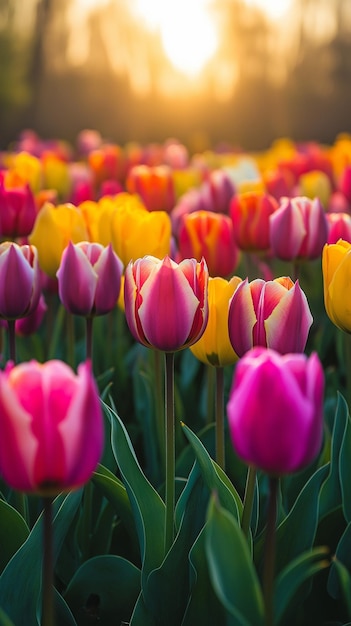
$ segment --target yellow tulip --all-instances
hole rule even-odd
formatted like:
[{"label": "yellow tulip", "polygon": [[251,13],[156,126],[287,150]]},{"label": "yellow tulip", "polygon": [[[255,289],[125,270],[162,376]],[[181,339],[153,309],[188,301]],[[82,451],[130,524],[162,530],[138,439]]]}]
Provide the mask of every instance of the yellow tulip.
[{"label": "yellow tulip", "polygon": [[69,203],[55,206],[47,202],[38,213],[32,232],[29,237],[30,243],[36,247],[38,251],[39,264],[42,270],[49,276],[54,278],[59,267],[62,253],[70,241],[76,243],[89,240],[88,233],[83,215],[78,208]]},{"label": "yellow tulip", "polygon": [[335,244],[326,244],[323,249],[322,260],[323,281],[324,289],[324,300],[326,311],[330,319],[337,327],[346,332],[351,333],[351,244],[341,239]]},{"label": "yellow tulip", "polygon": [[126,267],[130,260],[135,260],[146,255],[151,255],[161,259],[170,254],[171,240],[171,219],[165,211],[157,211],[149,212],[136,196],[127,193],[117,194],[114,199],[102,203],[100,208],[97,225],[97,240],[105,246],[111,241],[113,248]]},{"label": "yellow tulip", "polygon": [[299,183],[301,195],[313,199],[318,196],[324,208],[327,209],[332,191],[330,179],[327,174],[321,171],[316,170],[310,171],[300,176]]},{"label": "yellow tulip", "polygon": [[235,363],[239,359],[232,347],[229,337],[228,326],[228,318],[229,302],[234,292],[242,279],[234,275],[229,281],[220,277],[209,278],[208,291],[208,300],[209,312],[208,323],[204,332],[200,340],[191,346],[190,349],[196,358],[206,364],[217,367],[221,367]]}]

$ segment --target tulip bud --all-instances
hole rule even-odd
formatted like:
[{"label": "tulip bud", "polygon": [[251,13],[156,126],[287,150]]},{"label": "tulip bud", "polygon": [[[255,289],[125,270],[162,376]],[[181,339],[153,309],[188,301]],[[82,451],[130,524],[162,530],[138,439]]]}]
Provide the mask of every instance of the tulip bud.
[{"label": "tulip bud", "polygon": [[203,257],[206,261],[210,275],[225,277],[230,276],[237,266],[239,259],[239,251],[235,242],[232,221],[228,216],[210,211],[198,211],[184,216],[179,233],[179,252],[181,258],[188,258],[192,257],[199,261]]},{"label": "tulip bud", "polygon": [[147,256],[134,262],[130,262],[125,271],[124,289],[126,318],[129,328],[135,339],[146,346],[167,352],[177,351],[193,344],[200,338],[205,329],[208,318],[208,302],[207,298],[208,276],[207,266],[204,260],[199,263],[194,259],[187,259],[178,264],[168,257],[161,260],[151,256]]},{"label": "tulip bud", "polygon": [[64,306],[70,313],[87,317],[106,314],[115,307],[119,296],[123,266],[119,258],[112,249],[111,244],[105,248],[101,244],[95,243],[81,242],[75,245],[70,242],[62,255],[61,263],[57,273],[59,296]]},{"label": "tulip bud", "polygon": [[268,251],[270,247],[270,242],[269,221],[270,217],[278,208],[278,202],[271,196],[254,192],[248,192],[237,195],[233,198],[230,205],[230,215],[233,222],[234,235],[237,246],[242,250],[249,251]]},{"label": "tulip bud", "polygon": [[88,481],[102,454],[104,431],[102,411],[97,388],[92,374],[90,361],[79,365],[77,376],[64,362],[53,360],[43,364],[33,361],[15,366],[9,364],[5,370],[0,372],[0,475],[12,488],[27,492],[33,492],[44,495],[54,495],[62,491],[78,487]]},{"label": "tulip bud", "polygon": [[32,230],[35,220],[37,212],[35,200],[33,193],[28,183],[26,183],[17,175],[13,172],[0,172],[0,236],[4,238],[14,238],[27,236]]},{"label": "tulip bud", "polygon": [[273,475],[279,475],[295,472],[310,464],[316,457],[321,447],[323,431],[323,408],[324,380],[323,369],[317,355],[313,353],[309,358],[302,354],[287,354],[283,356],[272,350],[261,348],[253,348],[237,364],[227,407],[228,421],[231,438],[235,451],[243,461]]},{"label": "tulip bud", "polygon": [[298,258],[307,259],[316,259],[321,255],[323,247],[327,240],[328,234],[328,226],[325,212],[318,197],[312,200],[305,197],[297,197],[290,199],[286,198],[281,201],[280,208],[270,216],[270,228],[271,248],[274,255],[281,260],[294,260]]},{"label": "tulip bud", "polygon": [[322,265],[325,309],[330,319],[337,327],[346,332],[351,333],[351,295],[350,291],[351,269],[351,243],[341,239],[335,244],[325,245],[322,256]]},{"label": "tulip bud", "polygon": [[289,277],[282,277],[269,281],[257,279],[249,283],[247,278],[238,285],[230,301],[228,321],[230,341],[236,354],[240,357],[253,347],[258,346],[271,348],[281,353],[296,352],[304,352],[310,328],[313,320],[306,296],[300,287],[299,282],[294,283]]},{"label": "tulip bud", "polygon": [[16,319],[25,317],[33,312],[37,306],[39,301],[41,290],[40,277],[37,251],[34,246],[26,245],[21,246],[15,243],[9,242],[0,243],[0,317],[7,319]]}]

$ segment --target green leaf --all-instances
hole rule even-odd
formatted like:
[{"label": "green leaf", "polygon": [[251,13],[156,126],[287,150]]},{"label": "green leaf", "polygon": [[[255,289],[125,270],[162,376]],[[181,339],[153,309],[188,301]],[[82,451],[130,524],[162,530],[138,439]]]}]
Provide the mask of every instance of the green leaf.
[{"label": "green leaf", "polygon": [[210,456],[206,449],[199,439],[192,430],[182,423],[183,430],[194,451],[202,472],[203,478],[210,491],[216,491],[221,505],[234,515],[234,516],[239,521],[242,511],[242,503],[239,495],[223,470]]},{"label": "green leaf", "polygon": [[128,623],[140,591],[140,570],[124,558],[112,555],[102,555],[90,559],[82,564],[70,582],[64,597],[80,626],[92,624],[92,615],[89,615],[89,600],[96,608],[95,619],[107,626],[114,626],[124,621]]},{"label": "green leaf", "polygon": [[[42,543],[42,516],[41,514],[25,542],[8,563],[0,578],[0,605],[7,615],[18,626],[39,626],[38,615],[40,611],[41,565]],[[54,512],[53,525],[54,547],[54,560],[55,562],[69,527],[76,513],[81,500],[82,490],[78,490],[65,495],[60,495],[54,501],[53,506]]]},{"label": "green leaf", "polygon": [[347,522],[351,522],[351,482],[350,478],[351,474],[351,424],[350,415],[348,414],[346,421],[346,425],[342,442],[341,444],[339,462],[340,482],[342,498],[343,513]]},{"label": "green leaf", "polygon": [[338,400],[335,415],[331,446],[331,457],[329,474],[321,490],[319,517],[321,519],[340,505],[342,498],[340,479],[339,460],[340,450],[344,437],[348,421],[348,408],[345,400],[341,394],[338,394]]},{"label": "green leaf", "polygon": [[276,559],[276,571],[278,572],[300,554],[312,547],[315,538],[318,521],[318,514],[319,498],[321,486],[327,475],[328,471],[328,466],[323,466],[316,471],[306,484],[289,513],[278,527],[276,533],[277,552]]},{"label": "green leaf", "polygon": [[0,607],[0,626],[15,626],[14,624],[8,617]]},{"label": "green leaf", "polygon": [[324,547],[318,547],[301,555],[292,561],[280,574],[276,580],[274,597],[275,599],[275,610],[276,626],[283,626],[286,622],[287,612],[292,609],[293,602],[297,599],[301,602],[301,586],[315,574],[330,565],[329,554],[329,550]]},{"label": "green leaf", "polygon": [[29,534],[29,529],[23,517],[19,514],[17,510],[4,501],[0,499],[0,572],[2,572],[10,559],[25,541]]},{"label": "green leaf", "polygon": [[[351,569],[351,523],[349,523],[341,537],[336,548],[335,557],[333,560],[328,580],[328,591],[333,598],[339,598],[341,594],[347,602],[351,602],[351,600],[345,599],[345,586],[348,580],[347,573],[350,575]],[[348,590],[348,595],[351,587],[349,585]],[[351,617],[351,612],[348,616]]]},{"label": "green leaf", "polygon": [[110,503],[119,517],[120,517],[124,525],[133,540],[137,537],[133,513],[127,491],[124,485],[111,471],[99,464],[92,477],[93,482]]},{"label": "green leaf", "polygon": [[157,623],[147,610],[142,593],[140,593],[136,603],[134,609],[130,622],[130,626],[157,626]]},{"label": "green leaf", "polygon": [[225,610],[215,593],[211,582],[205,550],[206,527],[205,525],[194,543],[189,553],[189,561],[191,566],[190,579],[192,588],[191,595],[181,626],[193,626],[198,623],[202,626],[211,626],[225,623]]},{"label": "green leaf", "polygon": [[252,562],[250,552],[244,536],[235,517],[225,509],[219,506],[217,501],[212,497],[209,508],[206,532],[206,553],[208,561],[211,580],[216,593],[225,608],[236,618],[235,623],[239,625],[249,624],[253,626],[262,626],[264,619],[264,606],[262,594],[257,574]]},{"label": "green leaf", "polygon": [[[152,571],[149,575],[144,593],[144,598],[146,606],[157,622],[169,626],[180,626],[189,599],[190,587],[188,554],[203,525],[204,519],[199,519],[197,511],[204,509],[204,486],[202,477],[200,475],[193,484],[191,492],[188,494],[187,503],[183,514],[179,531],[172,545],[160,567]],[[208,503],[208,493],[206,487],[206,501]]]},{"label": "green leaf", "polygon": [[[350,594],[351,584],[351,576],[349,571],[342,562],[335,558],[333,561],[333,579],[338,587],[338,592],[336,597],[340,598],[340,595],[343,600],[346,608],[348,618],[351,619],[351,598]],[[328,591],[330,587],[328,584]]]},{"label": "green leaf", "polygon": [[104,406],[111,418],[112,448],[120,471],[130,499],[138,536],[142,561],[142,588],[145,587],[149,573],[160,565],[164,556],[165,509],[164,503],[144,474],[138,462],[131,442],[125,427],[115,411],[106,405]]}]

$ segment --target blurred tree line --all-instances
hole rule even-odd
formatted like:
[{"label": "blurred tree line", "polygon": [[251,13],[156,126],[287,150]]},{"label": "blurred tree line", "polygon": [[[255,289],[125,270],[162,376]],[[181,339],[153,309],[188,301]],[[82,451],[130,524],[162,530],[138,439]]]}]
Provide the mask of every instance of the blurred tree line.
[{"label": "blurred tree line", "polygon": [[198,92],[185,82],[178,92],[166,95],[160,88],[160,78],[171,74],[171,67],[163,58],[160,41],[154,34],[148,33],[133,16],[124,0],[112,0],[99,4],[89,14],[81,15],[70,0],[0,0],[0,142],[2,149],[25,128],[32,128],[44,137],[61,137],[73,142],[81,128],[96,128],[105,136],[121,144],[131,140],[161,141],[170,135],[200,148],[199,141],[215,143],[223,140],[248,149],[265,147],[278,136],[288,135],[297,140],[312,139],[331,143],[339,132],[350,130],[351,91],[351,0],[295,0],[289,19],[278,24],[269,20],[265,14],[240,0],[215,0],[216,16],[222,34],[219,49],[207,72],[206,84]]}]

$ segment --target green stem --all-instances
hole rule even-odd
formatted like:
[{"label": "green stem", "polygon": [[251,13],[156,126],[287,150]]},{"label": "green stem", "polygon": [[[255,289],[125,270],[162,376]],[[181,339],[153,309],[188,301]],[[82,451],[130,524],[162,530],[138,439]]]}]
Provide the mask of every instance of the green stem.
[{"label": "green stem", "polygon": [[263,579],[263,590],[265,606],[265,622],[266,626],[273,626],[274,622],[274,586],[275,564],[276,540],[277,497],[278,493],[279,481],[278,477],[272,476],[269,480],[269,492],[268,511],[266,531],[265,542]]},{"label": "green stem", "polygon": [[166,478],[165,501],[166,510],[165,529],[165,554],[170,548],[174,539],[174,518],[175,496],[175,422],[174,399],[174,353],[165,353],[165,429],[166,451]]},{"label": "green stem", "polygon": [[241,527],[243,532],[246,537],[248,536],[251,520],[255,488],[257,471],[256,467],[250,465],[248,468],[246,482],[244,498],[244,502],[241,523]]},{"label": "green stem", "polygon": [[225,447],[224,424],[224,367],[216,367],[216,420],[215,424],[216,432],[216,461],[221,468],[225,471]]},{"label": "green stem", "polygon": [[213,423],[214,405],[215,399],[214,401],[215,395],[215,377],[214,366],[208,365],[206,370],[207,372],[207,424]]},{"label": "green stem", "polygon": [[83,520],[82,543],[82,557],[85,562],[90,556],[91,527],[92,519],[92,504],[93,486],[91,481],[88,481],[84,486],[83,509]]},{"label": "green stem", "polygon": [[52,499],[49,497],[43,497],[43,555],[42,580],[42,617],[41,626],[54,626],[54,606],[53,602],[54,598],[54,589],[53,584],[54,580],[53,559],[53,543],[52,520]]},{"label": "green stem", "polygon": [[93,317],[87,317],[86,320],[86,359],[92,359],[93,349]]},{"label": "green stem", "polygon": [[67,362],[73,369],[75,365],[74,351],[75,341],[74,315],[67,313],[66,321],[67,335]]},{"label": "green stem", "polygon": [[165,398],[164,400],[163,382],[164,374],[163,370],[162,353],[157,350],[153,350],[154,360],[155,381],[154,390],[155,407],[156,429],[161,465],[161,470],[164,474],[166,464],[165,441],[165,431],[164,408]]},{"label": "green stem", "polygon": [[9,352],[10,360],[14,363],[16,363],[16,345],[15,324],[15,320],[11,319],[12,320],[8,320],[8,330],[9,348]]}]

